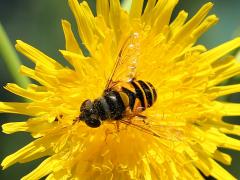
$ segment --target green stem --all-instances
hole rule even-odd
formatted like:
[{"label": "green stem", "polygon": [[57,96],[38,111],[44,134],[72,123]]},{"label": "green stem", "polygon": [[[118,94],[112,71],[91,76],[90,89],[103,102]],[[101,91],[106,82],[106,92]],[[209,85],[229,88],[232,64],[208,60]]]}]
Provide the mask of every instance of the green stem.
[{"label": "green stem", "polygon": [[235,56],[239,63],[240,61],[240,48],[239,48],[236,53]]},{"label": "green stem", "polygon": [[19,71],[19,70],[21,63],[16,52],[11,43],[3,27],[0,22],[0,55],[5,62],[8,69],[10,73],[14,79],[16,83],[23,87],[27,87],[27,86],[30,82],[30,80],[26,77],[20,74]]},{"label": "green stem", "polygon": [[132,1],[133,0],[123,0],[122,2],[122,6],[124,10],[125,9],[128,13],[129,12],[131,7]]}]

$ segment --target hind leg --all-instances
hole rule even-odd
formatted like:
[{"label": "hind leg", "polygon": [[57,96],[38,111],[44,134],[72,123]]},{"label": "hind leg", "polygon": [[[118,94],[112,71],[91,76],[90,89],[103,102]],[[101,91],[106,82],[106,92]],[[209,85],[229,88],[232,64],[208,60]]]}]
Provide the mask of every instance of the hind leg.
[{"label": "hind leg", "polygon": [[147,116],[141,115],[142,114],[138,114],[134,116],[138,117],[141,121],[142,120],[143,123],[147,125],[150,123],[146,122]]}]

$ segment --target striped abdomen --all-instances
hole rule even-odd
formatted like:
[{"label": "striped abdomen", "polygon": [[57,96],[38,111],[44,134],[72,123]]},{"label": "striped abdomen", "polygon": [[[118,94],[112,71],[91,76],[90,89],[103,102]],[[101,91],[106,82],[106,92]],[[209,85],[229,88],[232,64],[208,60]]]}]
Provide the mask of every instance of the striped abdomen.
[{"label": "striped abdomen", "polygon": [[[157,98],[157,94],[155,89],[151,83],[138,80],[139,81],[134,81],[130,82],[134,88],[135,90],[135,95],[134,104],[132,103],[130,103],[130,107],[134,112],[135,110],[135,108],[141,108],[143,109],[142,111],[149,107],[151,107],[156,100]],[[137,99],[139,99],[141,106],[139,107],[136,104]]]},{"label": "striped abdomen", "polygon": [[127,82],[120,82],[115,85],[111,90],[105,92],[105,94],[100,98],[95,100],[94,103],[94,108],[99,116],[101,120],[112,119],[118,120],[130,113],[131,114],[136,114],[140,112],[145,110],[146,108],[151,107],[156,100],[157,98],[157,94],[155,88],[149,82],[145,82],[140,80],[137,81],[133,80],[135,81]]}]

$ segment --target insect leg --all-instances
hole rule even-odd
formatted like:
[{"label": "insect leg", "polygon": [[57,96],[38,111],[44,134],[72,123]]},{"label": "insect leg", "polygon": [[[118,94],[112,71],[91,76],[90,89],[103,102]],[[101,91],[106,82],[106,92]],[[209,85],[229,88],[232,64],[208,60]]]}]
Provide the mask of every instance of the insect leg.
[{"label": "insect leg", "polygon": [[139,114],[137,114],[135,115],[143,121],[143,123],[147,125],[148,124],[145,120],[148,118],[146,116]]},{"label": "insect leg", "polygon": [[120,132],[120,128],[119,130],[120,127],[120,125],[119,121],[116,121],[116,126],[117,132]]},{"label": "insect leg", "polygon": [[80,121],[79,117],[76,117],[73,121],[73,125]]}]

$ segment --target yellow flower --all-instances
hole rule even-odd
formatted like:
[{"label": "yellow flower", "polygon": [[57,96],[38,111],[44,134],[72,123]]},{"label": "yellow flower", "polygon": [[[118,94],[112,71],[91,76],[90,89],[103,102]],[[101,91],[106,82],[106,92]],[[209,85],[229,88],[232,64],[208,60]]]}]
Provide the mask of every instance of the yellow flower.
[{"label": "yellow flower", "polygon": [[[62,54],[72,67],[66,67],[29,45],[18,40],[16,45],[17,49],[35,63],[35,69],[21,66],[21,73],[39,82],[39,84],[30,84],[26,90],[15,84],[8,83],[5,88],[9,91],[32,101],[25,103],[0,102],[0,112],[28,115],[29,119],[25,122],[8,123],[3,125],[3,131],[8,134],[20,131],[25,131],[31,133],[35,140],[13,154],[5,158],[2,163],[4,169],[16,163],[25,163],[41,157],[47,157],[37,168],[22,179],[38,179],[45,176],[49,179],[156,179],[203,179],[200,171],[206,176],[212,176],[218,179],[234,179],[234,177],[221,167],[218,162],[229,165],[232,158],[227,154],[220,151],[219,147],[240,150],[240,141],[225,134],[240,135],[240,126],[226,123],[221,119],[225,116],[240,116],[240,104],[219,101],[219,97],[240,91],[240,85],[218,85],[223,81],[240,73],[240,64],[232,57],[225,57],[227,53],[240,46],[240,37],[209,50],[202,45],[196,45],[197,39],[207,30],[219,20],[215,15],[206,16],[212,7],[212,3],[207,3],[187,22],[187,12],[181,11],[174,21],[170,22],[171,14],[178,0],[159,1],[149,0],[142,14],[143,0],[134,0],[129,13],[122,9],[118,0],[97,0],[97,16],[95,18],[87,3],[83,2],[79,4],[77,0],[68,0],[77,22],[79,35],[90,56],[83,54],[74,36],[69,22],[63,19],[62,23],[66,41],[66,50],[61,50]],[[132,120],[138,127],[122,124],[117,130],[115,122],[105,121],[99,128],[90,128],[82,122],[75,122],[80,113],[80,105],[87,99],[93,100],[101,96],[115,62],[124,44],[136,32],[139,36],[139,53],[137,65],[137,79],[149,82],[157,89],[158,98],[155,104],[141,114],[148,117],[145,123],[136,118]],[[145,128],[151,128],[151,131],[144,131]]]}]

